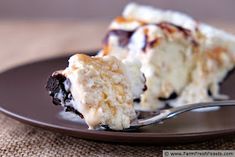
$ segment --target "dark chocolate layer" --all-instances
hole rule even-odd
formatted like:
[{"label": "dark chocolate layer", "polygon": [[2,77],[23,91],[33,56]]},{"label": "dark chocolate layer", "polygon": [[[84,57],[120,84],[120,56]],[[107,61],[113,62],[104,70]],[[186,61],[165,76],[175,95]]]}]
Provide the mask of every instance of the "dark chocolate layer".
[{"label": "dark chocolate layer", "polygon": [[49,93],[52,98],[52,100],[53,104],[57,105],[61,105],[61,106],[65,107],[65,111],[70,112],[72,112],[78,115],[82,118],[83,118],[83,115],[72,106],[71,100],[73,100],[72,94],[71,94],[70,90],[65,88],[65,84],[68,86],[70,86],[70,81],[63,75],[59,73],[55,73],[51,76],[50,76],[47,82],[46,88],[49,92]]}]

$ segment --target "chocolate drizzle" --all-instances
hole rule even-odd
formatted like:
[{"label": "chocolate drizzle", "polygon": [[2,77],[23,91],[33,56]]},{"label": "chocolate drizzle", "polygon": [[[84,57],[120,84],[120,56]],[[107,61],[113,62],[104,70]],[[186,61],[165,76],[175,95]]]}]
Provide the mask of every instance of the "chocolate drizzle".
[{"label": "chocolate drizzle", "polygon": [[145,29],[144,34],[144,43],[142,49],[143,52],[147,52],[146,51],[148,44],[148,39],[149,41],[148,36],[148,31],[149,30]]},{"label": "chocolate drizzle", "polygon": [[144,45],[142,49],[143,52],[145,53],[146,52],[148,47],[151,48],[155,47],[155,44],[157,44],[159,40],[158,38],[153,39],[155,40],[149,41],[148,42],[148,37],[149,36],[145,35],[145,40]]},{"label": "chocolate drizzle", "polygon": [[194,46],[196,47],[199,46],[198,42],[194,39],[192,34],[191,30],[185,28],[181,26],[173,24],[174,23],[166,22],[161,22],[156,25],[158,26],[162,29],[167,31],[169,34],[170,32],[170,34],[175,32],[174,28],[175,28],[184,35],[184,37],[189,39],[193,45]]},{"label": "chocolate drizzle", "polygon": [[145,74],[143,74],[145,84],[143,89],[141,89],[145,92],[148,88],[146,84],[146,79],[147,81]]},{"label": "chocolate drizzle", "polygon": [[118,36],[118,40],[119,44],[121,47],[125,47],[129,42],[129,40],[132,35],[135,31],[136,30],[130,31],[129,31],[118,29],[112,29],[114,30],[110,30],[105,37],[103,41],[103,42],[106,46],[108,43],[108,39],[110,35],[113,35]]},{"label": "chocolate drizzle", "polygon": [[[192,34],[191,30],[185,28],[181,26],[179,26],[169,22],[161,22],[159,23],[153,25],[155,25],[166,31],[167,33],[171,34],[177,31],[182,33],[184,37],[191,41],[194,47],[198,47],[199,45],[199,44],[194,38]],[[105,45],[109,45],[108,40],[110,36],[110,35],[114,35],[118,37],[118,40],[119,46],[123,47],[127,46],[130,41],[130,38],[139,27],[137,29],[130,31],[118,29],[113,29],[108,32],[105,37],[103,41],[104,46]],[[158,39],[155,39],[151,41],[148,41],[148,36],[147,31],[145,31],[144,36],[144,43],[142,48],[143,52],[146,52],[147,47],[148,47],[152,48],[158,41]],[[146,24],[139,26],[141,27],[152,24],[150,23],[151,24]]]},{"label": "chocolate drizzle", "polygon": [[178,95],[176,92],[172,92],[170,96],[168,98],[162,97],[157,98],[161,101],[166,101],[175,99],[179,96]]},{"label": "chocolate drizzle", "polygon": [[154,47],[154,46],[158,41],[160,39],[156,38],[154,40],[150,41],[148,45],[150,46],[148,47],[152,47],[150,48]]},{"label": "chocolate drizzle", "polygon": [[188,29],[184,28],[181,26],[176,25],[172,23],[166,22],[160,22],[162,23],[158,23],[157,26],[158,26],[162,29],[167,31],[169,33],[174,33],[175,31],[174,27],[175,28],[179,31],[182,32],[183,35],[188,38],[188,37],[192,36],[191,31]]},{"label": "chocolate drizzle", "polygon": [[66,106],[66,107],[65,111],[68,112],[72,112],[78,115],[82,118],[84,118],[84,116],[79,112],[72,107],[70,106]]}]

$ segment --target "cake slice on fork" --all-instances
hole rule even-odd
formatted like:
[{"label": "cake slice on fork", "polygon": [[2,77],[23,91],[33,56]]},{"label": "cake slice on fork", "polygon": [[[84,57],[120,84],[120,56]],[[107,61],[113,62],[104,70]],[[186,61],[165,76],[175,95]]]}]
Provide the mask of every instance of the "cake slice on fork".
[{"label": "cake slice on fork", "polygon": [[65,109],[67,111],[73,112],[83,118],[88,125],[90,129],[95,129],[100,127],[100,125],[105,125],[114,130],[121,130],[125,128],[129,128],[131,121],[136,118],[136,115],[134,107],[134,100],[140,98],[140,95],[145,91],[145,80],[144,75],[140,71],[141,64],[136,60],[126,60],[122,61],[113,56],[97,57],[92,57],[82,54],[76,54],[69,59],[69,66],[64,70],[54,72],[48,80],[46,87],[53,99],[53,103],[57,105],[62,105]]}]

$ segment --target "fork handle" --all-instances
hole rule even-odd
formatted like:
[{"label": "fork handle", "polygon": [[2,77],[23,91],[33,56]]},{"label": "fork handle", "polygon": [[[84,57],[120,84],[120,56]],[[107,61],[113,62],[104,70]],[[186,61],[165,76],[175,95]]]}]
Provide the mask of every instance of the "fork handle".
[{"label": "fork handle", "polygon": [[144,119],[142,119],[138,120],[138,123],[132,125],[135,127],[140,127],[152,124],[157,123],[159,122],[170,118],[183,113],[189,111],[200,108],[210,107],[223,106],[235,106],[235,100],[228,100],[226,101],[218,101],[212,102],[198,103],[176,107],[175,108],[162,110],[160,114],[157,115],[150,118]]},{"label": "fork handle", "polygon": [[235,100],[226,100],[222,101],[218,101],[210,102],[206,102],[191,104],[178,107],[176,107],[168,110],[170,111],[167,117],[167,118],[171,118],[172,117],[183,113],[188,111],[200,108],[211,107],[222,106],[220,107],[225,106],[235,106]]}]

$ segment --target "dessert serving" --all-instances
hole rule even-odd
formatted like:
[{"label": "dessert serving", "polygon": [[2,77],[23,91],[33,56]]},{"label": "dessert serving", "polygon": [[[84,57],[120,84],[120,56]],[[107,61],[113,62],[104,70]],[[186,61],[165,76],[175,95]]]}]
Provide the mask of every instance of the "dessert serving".
[{"label": "dessert serving", "polygon": [[88,125],[90,129],[95,129],[100,127],[100,125],[104,125],[114,130],[121,130],[129,127],[131,121],[137,117],[134,108],[133,103],[135,99],[139,99],[145,88],[145,79],[143,75],[140,71],[140,63],[136,60],[128,60],[128,59],[121,61],[112,56],[98,57],[92,57],[82,54],[76,54],[69,59],[69,66],[64,70],[54,72],[49,79],[46,87],[53,98],[53,103],[57,105],[62,105],[65,109],[67,111],[73,112],[83,118]]},{"label": "dessert serving", "polygon": [[64,107],[66,111],[72,112],[83,118],[88,125],[90,129],[95,129],[101,126],[105,126],[115,130],[121,130],[130,127],[130,123],[136,118],[136,109],[147,110],[151,111],[167,107],[174,107],[201,102],[207,102],[215,100],[229,99],[226,95],[220,94],[219,85],[234,67],[235,59],[235,37],[225,32],[200,22],[196,21],[192,18],[182,13],[154,8],[131,3],[124,10],[123,14],[112,21],[103,43],[103,47],[96,56],[91,57],[83,54],[76,54],[69,59],[69,66],[64,70],[54,72],[47,82],[47,89],[53,98],[53,103]]},{"label": "dessert serving", "polygon": [[193,103],[211,101],[229,98],[219,93],[219,85],[224,79],[228,73],[233,69],[235,60],[235,37],[229,34],[205,24],[201,23],[182,13],[172,11],[156,9],[152,7],[140,5],[133,3],[126,6],[122,15],[114,19],[110,25],[109,30],[104,40],[103,47],[99,54],[101,56],[112,55],[120,59],[129,58],[138,58],[142,63],[142,72],[146,75],[148,89],[141,97],[141,109],[153,110],[164,107],[168,104],[172,107]]}]

